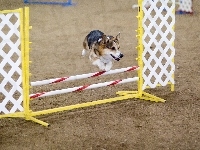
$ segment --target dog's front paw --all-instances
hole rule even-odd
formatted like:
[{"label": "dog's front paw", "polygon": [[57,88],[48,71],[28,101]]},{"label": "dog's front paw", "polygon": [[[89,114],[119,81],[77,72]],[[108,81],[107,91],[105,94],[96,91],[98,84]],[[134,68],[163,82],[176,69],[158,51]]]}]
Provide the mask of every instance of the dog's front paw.
[{"label": "dog's front paw", "polygon": [[101,71],[106,71],[105,66],[101,65],[103,66],[98,66]]},{"label": "dog's front paw", "polygon": [[94,61],[93,64],[94,65],[98,66],[99,69],[103,71],[105,71],[105,64],[103,62],[102,63],[100,59],[98,59]]},{"label": "dog's front paw", "polygon": [[110,71],[112,67],[112,62],[110,60],[110,62],[106,64],[105,69],[105,71]]},{"label": "dog's front paw", "polygon": [[106,71],[106,72],[111,70],[111,68],[105,67],[104,71]]}]

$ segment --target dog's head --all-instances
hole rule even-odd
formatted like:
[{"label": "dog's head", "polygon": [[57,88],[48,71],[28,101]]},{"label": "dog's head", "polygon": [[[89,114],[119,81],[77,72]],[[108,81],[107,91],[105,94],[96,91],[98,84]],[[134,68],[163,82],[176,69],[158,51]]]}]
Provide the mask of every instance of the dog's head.
[{"label": "dog's head", "polygon": [[101,55],[110,55],[114,60],[118,61],[124,56],[120,51],[120,43],[119,45],[120,32],[116,37],[103,35],[103,36],[100,42],[100,46],[102,47],[100,54],[101,52]]}]

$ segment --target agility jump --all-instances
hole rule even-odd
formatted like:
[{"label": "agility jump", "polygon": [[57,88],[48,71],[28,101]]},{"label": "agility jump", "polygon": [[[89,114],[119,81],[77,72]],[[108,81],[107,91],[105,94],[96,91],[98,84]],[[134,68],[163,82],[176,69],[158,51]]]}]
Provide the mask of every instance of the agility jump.
[{"label": "agility jump", "polygon": [[[1,63],[0,68],[0,85],[2,90],[0,94],[2,100],[0,102],[0,118],[11,117],[19,117],[24,118],[27,120],[31,120],[47,127],[49,124],[34,117],[36,116],[58,112],[67,110],[71,110],[86,107],[102,104],[123,100],[132,99],[136,99],[147,100],[155,102],[165,102],[165,100],[144,91],[147,88],[156,88],[159,86],[163,86],[171,85],[171,91],[174,91],[174,76],[175,66],[174,62],[175,50],[174,46],[175,34],[174,30],[175,20],[175,0],[173,0],[170,6],[164,8],[168,11],[162,12],[157,8],[153,8],[156,13],[151,15],[145,11],[144,5],[142,0],[138,0],[139,7],[137,16],[138,22],[138,29],[136,30],[137,34],[138,45],[136,48],[138,52],[138,67],[136,66],[118,69],[105,72],[106,71],[100,72],[53,79],[42,81],[30,82],[29,59],[29,31],[31,28],[29,25],[29,10],[28,6],[23,9],[11,10],[13,11],[8,10],[0,12],[0,35],[2,39],[1,45],[0,58]],[[91,88],[115,85],[122,83],[134,82],[132,81],[137,81],[138,85],[136,91],[118,91],[116,97],[77,104],[61,107],[38,111],[32,111],[30,108],[31,99],[39,97],[70,92],[80,91]],[[96,76],[105,75],[129,71],[133,71],[137,70],[137,76],[129,79],[114,80],[109,82],[101,83],[90,85],[70,88],[59,91],[52,91],[33,94],[29,93],[30,86],[36,86],[46,84],[52,84],[64,81],[87,78],[91,78]],[[3,27],[7,25],[11,26],[12,29],[5,35]],[[14,43],[11,37],[14,33],[17,37]],[[13,67],[9,70],[4,70],[8,64]],[[164,5],[161,1],[155,0],[153,1],[160,4],[159,5]],[[10,22],[17,19],[11,19],[13,17],[18,19],[15,23]],[[10,51],[5,53],[4,49],[8,50],[10,46]],[[15,54],[14,61],[13,58],[13,54]],[[7,86],[8,84],[12,84],[12,86]],[[158,26],[157,20],[159,20],[159,24]],[[13,78],[13,74],[17,78]],[[10,87],[10,89],[6,88]]]},{"label": "agility jump", "polygon": [[[98,72],[85,74],[72,76],[66,77],[57,78],[53,79],[31,82],[31,86],[39,86],[43,85],[52,84],[69,81],[80,80],[80,79],[91,78],[97,77],[105,75],[115,74],[124,72],[128,72],[140,69],[136,66],[134,66],[132,67],[123,68],[119,69],[111,70],[107,72],[106,71],[102,71]],[[101,83],[89,85],[84,85],[82,86],[65,89],[53,91],[47,92],[43,92],[29,95],[31,99],[36,98],[47,96],[55,95],[60,94],[74,92],[82,91],[88,89],[92,89],[107,86],[111,86],[119,84],[131,82],[139,80],[138,79],[138,77],[134,77],[136,78],[120,79],[118,80]]]}]

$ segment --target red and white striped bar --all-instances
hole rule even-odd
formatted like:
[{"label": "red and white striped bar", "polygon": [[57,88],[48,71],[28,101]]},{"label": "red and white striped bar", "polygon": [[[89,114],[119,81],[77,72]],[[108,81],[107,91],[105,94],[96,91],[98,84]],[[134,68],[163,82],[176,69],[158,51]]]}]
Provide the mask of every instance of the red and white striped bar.
[{"label": "red and white striped bar", "polygon": [[107,71],[109,72],[103,71],[92,73],[85,74],[72,76],[66,77],[57,78],[53,79],[49,79],[40,81],[31,82],[31,86],[38,86],[50,84],[58,83],[66,81],[70,81],[75,80],[87,78],[96,77],[104,75],[114,74],[119,73],[132,71],[137,70],[140,68],[137,66],[133,66],[131,67],[123,68]]},{"label": "red and white striped bar", "polygon": [[94,84],[81,86],[77,87],[70,88],[66,89],[56,90],[54,91],[44,92],[33,94],[30,95],[31,100],[32,99],[42,97],[55,95],[67,93],[74,92],[82,91],[88,89],[92,89],[101,87],[110,86],[116,85],[119,84],[131,82],[136,81],[140,80],[139,79],[138,77],[133,77],[135,78],[130,78],[119,80],[112,81],[101,83]]}]

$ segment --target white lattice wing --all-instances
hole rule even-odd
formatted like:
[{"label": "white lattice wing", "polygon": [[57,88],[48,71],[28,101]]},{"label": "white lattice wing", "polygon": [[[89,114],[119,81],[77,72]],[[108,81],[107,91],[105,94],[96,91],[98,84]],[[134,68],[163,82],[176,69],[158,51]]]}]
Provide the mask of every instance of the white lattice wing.
[{"label": "white lattice wing", "polygon": [[20,14],[18,13],[9,13],[5,14],[0,14],[0,89],[1,87],[0,96],[0,113],[3,114],[13,113],[17,111],[23,111],[22,103],[23,99],[22,82],[22,74],[21,63],[20,38]]},{"label": "white lattice wing", "polygon": [[[158,85],[166,86],[169,82],[174,84],[174,80],[172,76],[175,70],[175,66],[173,61],[175,54],[175,49],[173,45],[175,38],[174,26],[175,24],[175,16],[174,12],[175,6],[175,0],[171,1],[173,3],[169,3],[169,0],[144,0],[143,5],[144,18],[143,19],[143,27],[144,31],[143,38],[143,42],[144,50],[142,56],[144,66],[143,69],[143,81],[144,79],[143,87],[143,91],[147,87],[154,88]],[[149,7],[146,7],[146,3],[149,3]]]}]

